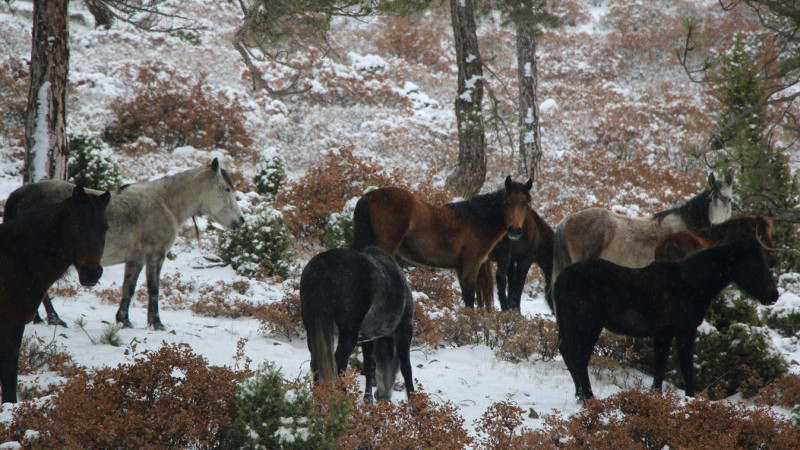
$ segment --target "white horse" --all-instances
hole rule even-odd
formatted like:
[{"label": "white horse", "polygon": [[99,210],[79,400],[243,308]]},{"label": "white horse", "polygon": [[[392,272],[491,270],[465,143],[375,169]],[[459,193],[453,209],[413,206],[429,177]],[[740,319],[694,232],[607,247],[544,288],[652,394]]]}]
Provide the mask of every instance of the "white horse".
[{"label": "white horse", "polygon": [[[125,327],[134,327],[129,319],[129,307],[140,272],[145,266],[149,298],[148,309],[148,324],[157,330],[166,329],[160,320],[158,304],[160,274],[166,255],[174,243],[178,228],[191,217],[203,214],[228,229],[236,229],[244,223],[244,217],[235,197],[235,188],[230,177],[215,158],[209,165],[189,170],[153,181],[124,186],[112,195],[106,212],[109,225],[101,265],[106,266],[124,263],[125,267],[121,301],[115,319]],[[68,197],[74,188],[73,184],[60,180],[46,180],[25,185],[12,192],[5,205],[4,220],[33,211],[46,205],[57,203]],[[57,316],[47,296],[45,302],[49,322],[65,325]]]}]

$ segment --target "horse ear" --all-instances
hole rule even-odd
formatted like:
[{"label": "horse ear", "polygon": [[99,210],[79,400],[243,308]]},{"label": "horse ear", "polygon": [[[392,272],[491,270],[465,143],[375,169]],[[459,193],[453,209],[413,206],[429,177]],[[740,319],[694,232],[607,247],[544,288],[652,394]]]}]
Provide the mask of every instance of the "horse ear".
[{"label": "horse ear", "polygon": [[107,206],[109,203],[111,196],[110,192],[109,191],[105,191],[104,194],[101,195],[100,198],[104,205]]},{"label": "horse ear", "polygon": [[532,178],[529,178],[525,185],[526,190],[528,190],[528,191],[532,188],[533,182]]},{"label": "horse ear", "polygon": [[708,179],[708,184],[711,188],[715,187],[716,183],[716,179],[713,173],[710,173]]},{"label": "horse ear", "polygon": [[733,178],[735,170],[736,169],[731,168],[726,174],[725,179],[725,181],[728,186],[732,186],[733,182]]},{"label": "horse ear", "polygon": [[505,189],[508,190],[509,190],[512,184],[512,179],[510,175],[505,179]]},{"label": "horse ear", "polygon": [[211,165],[211,167],[212,171],[217,172],[218,172],[219,168],[219,162],[218,158],[215,157],[212,162]]},{"label": "horse ear", "polygon": [[86,193],[82,185],[77,185],[73,190],[72,197],[75,201],[82,202],[86,200]]}]

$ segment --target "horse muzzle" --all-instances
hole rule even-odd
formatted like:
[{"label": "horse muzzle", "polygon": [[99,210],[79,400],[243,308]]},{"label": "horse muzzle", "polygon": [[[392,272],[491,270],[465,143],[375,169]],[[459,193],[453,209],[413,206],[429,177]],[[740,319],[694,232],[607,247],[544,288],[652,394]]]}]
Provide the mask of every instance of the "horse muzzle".
[{"label": "horse muzzle", "polygon": [[91,287],[96,285],[101,277],[103,272],[102,266],[92,267],[85,266],[81,266],[78,271],[79,281],[82,286]]},{"label": "horse muzzle", "polygon": [[230,225],[229,226],[230,229],[234,230],[239,228],[243,226],[245,222],[245,220],[244,216],[240,216],[237,220],[232,221]]},{"label": "horse muzzle", "polygon": [[515,241],[521,238],[523,234],[522,229],[523,228],[517,227],[509,227],[507,233],[508,236],[510,240]]}]

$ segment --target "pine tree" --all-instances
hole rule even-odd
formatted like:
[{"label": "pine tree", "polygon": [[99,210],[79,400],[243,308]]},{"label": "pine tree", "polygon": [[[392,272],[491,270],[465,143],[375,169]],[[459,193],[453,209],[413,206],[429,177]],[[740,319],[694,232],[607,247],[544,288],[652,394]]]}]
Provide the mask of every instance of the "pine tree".
[{"label": "pine tree", "polygon": [[[738,185],[735,189],[735,205],[748,212],[748,206],[740,201],[751,194],[764,194],[775,200],[780,208],[794,208],[798,203],[797,194],[798,190],[797,181],[791,174],[785,152],[771,141],[766,102],[768,95],[768,87],[758,73],[760,65],[758,59],[761,49],[749,42],[742,34],[738,34],[730,51],[719,56],[717,60],[714,95],[719,102],[721,110],[716,124],[715,139],[716,148],[727,151],[726,164],[739,170]],[[797,227],[790,223],[776,223],[773,232],[774,243],[780,247],[796,248],[798,243]],[[800,266],[800,260],[791,254],[785,253],[780,255],[782,268],[786,269]]]}]

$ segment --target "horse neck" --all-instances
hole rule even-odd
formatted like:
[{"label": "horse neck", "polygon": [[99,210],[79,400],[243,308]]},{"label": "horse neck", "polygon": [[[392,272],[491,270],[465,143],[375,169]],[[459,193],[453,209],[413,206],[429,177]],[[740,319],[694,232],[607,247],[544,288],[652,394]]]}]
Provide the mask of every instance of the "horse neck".
[{"label": "horse neck", "polygon": [[661,224],[671,219],[679,219],[684,224],[683,229],[687,229],[693,231],[707,229],[711,224],[709,217],[708,198],[711,192],[707,189],[680,206],[657,213],[654,218],[658,219]]},{"label": "horse neck", "polygon": [[69,213],[65,208],[59,208],[42,215],[33,215],[4,224],[4,234],[6,239],[13,239],[16,245],[4,246],[5,251],[15,260],[18,269],[27,271],[30,277],[42,279],[49,283],[55,282],[72,263],[75,258],[70,243],[74,241],[66,235],[70,227],[68,223]]},{"label": "horse neck", "polygon": [[536,257],[535,261],[544,274],[546,285],[550,285],[550,279],[552,275],[553,263],[554,235],[554,231],[536,212],[532,210],[532,215],[529,216],[533,218],[537,232],[537,239],[535,244],[536,252]]},{"label": "horse neck", "polygon": [[468,200],[447,204],[446,206],[452,209],[458,214],[464,217],[474,220],[480,227],[493,234],[501,234],[506,232],[507,228],[503,212],[502,199],[503,191],[497,191],[492,193],[481,195]]},{"label": "horse neck", "polygon": [[698,310],[704,316],[714,298],[727,286],[733,281],[732,250],[726,246],[714,246],[699,251],[677,262],[681,267],[685,289],[691,292],[690,298],[694,298],[694,303]]},{"label": "horse neck", "polygon": [[205,184],[201,180],[206,174],[207,168],[199,168],[186,171],[170,176],[164,177],[151,183],[149,188],[159,192],[163,202],[167,207],[176,217],[179,224],[181,224],[193,216],[202,214]]}]

